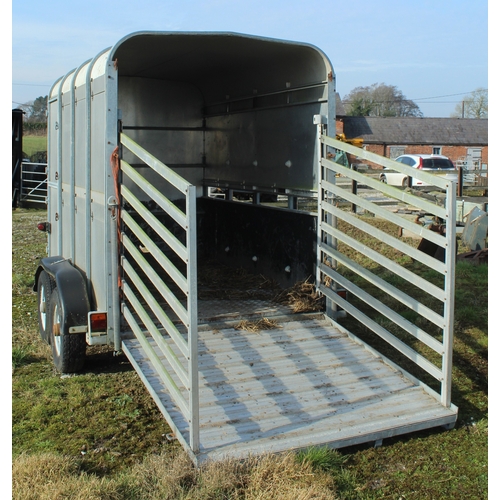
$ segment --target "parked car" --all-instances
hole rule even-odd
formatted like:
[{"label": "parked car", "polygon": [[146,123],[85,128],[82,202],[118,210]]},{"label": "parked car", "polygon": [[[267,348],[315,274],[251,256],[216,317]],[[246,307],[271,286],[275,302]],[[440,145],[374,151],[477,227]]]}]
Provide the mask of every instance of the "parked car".
[{"label": "parked car", "polygon": [[[428,154],[414,155],[407,154],[399,156],[395,161],[418,169],[435,173],[455,182],[458,182],[458,173],[452,161],[447,157],[440,155],[432,155]],[[409,185],[409,179],[407,175],[399,172],[392,172],[389,170],[381,173],[379,177],[381,181],[390,185],[408,187]],[[412,177],[411,185],[415,187],[424,186],[428,186],[429,184]]]}]

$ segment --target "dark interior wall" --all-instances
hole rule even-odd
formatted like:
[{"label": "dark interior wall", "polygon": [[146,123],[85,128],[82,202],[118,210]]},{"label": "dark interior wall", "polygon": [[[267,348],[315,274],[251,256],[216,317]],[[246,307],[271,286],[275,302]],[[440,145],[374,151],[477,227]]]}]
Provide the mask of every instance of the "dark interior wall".
[{"label": "dark interior wall", "polygon": [[213,259],[228,266],[243,268],[251,272],[264,275],[275,280],[285,287],[291,286],[298,281],[314,276],[316,255],[316,230],[317,218],[311,214],[274,209],[266,206],[237,202],[231,202],[204,198],[198,200],[198,260],[201,265],[204,259]]}]

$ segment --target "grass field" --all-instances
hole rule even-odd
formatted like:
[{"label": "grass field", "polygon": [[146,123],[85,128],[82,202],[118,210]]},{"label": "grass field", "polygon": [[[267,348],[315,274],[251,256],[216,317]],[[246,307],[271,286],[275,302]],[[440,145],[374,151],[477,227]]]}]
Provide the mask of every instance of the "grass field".
[{"label": "grass field", "polygon": [[16,209],[12,214],[12,499],[34,499],[295,499],[487,499],[488,487],[488,266],[459,263],[456,270],[456,310],[452,401],[459,407],[458,423],[452,431],[436,429],[387,440],[378,448],[363,446],[336,451],[320,448],[274,456],[256,457],[244,462],[230,461],[208,464],[199,469],[194,468],[177,442],[171,439],[170,429],[125,357],[114,355],[109,349],[89,348],[85,370],[74,376],[62,376],[53,369],[50,349],[38,335],[36,296],[32,290],[34,273],[39,258],[45,255],[45,235],[36,230],[36,222],[45,219],[45,210]]},{"label": "grass field", "polygon": [[24,135],[23,138],[23,151],[27,157],[31,157],[34,153],[42,151],[47,151],[47,137],[43,135]]}]

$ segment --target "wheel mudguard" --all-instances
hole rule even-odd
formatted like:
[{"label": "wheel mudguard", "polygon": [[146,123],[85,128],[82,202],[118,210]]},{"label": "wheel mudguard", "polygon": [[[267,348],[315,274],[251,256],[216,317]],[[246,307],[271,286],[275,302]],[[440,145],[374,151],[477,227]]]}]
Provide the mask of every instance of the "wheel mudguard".
[{"label": "wheel mudguard", "polygon": [[87,325],[90,308],[86,283],[81,272],[72,265],[70,261],[59,256],[42,258],[36,273],[34,289],[36,292],[38,285],[38,277],[41,271],[44,270],[55,279],[61,302],[63,322],[61,325],[61,332],[69,333],[69,327]]}]

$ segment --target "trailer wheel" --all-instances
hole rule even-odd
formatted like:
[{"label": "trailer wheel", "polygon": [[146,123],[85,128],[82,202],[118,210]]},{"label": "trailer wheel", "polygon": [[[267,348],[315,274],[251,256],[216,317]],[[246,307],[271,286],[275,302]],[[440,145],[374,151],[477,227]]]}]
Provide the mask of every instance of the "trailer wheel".
[{"label": "trailer wheel", "polygon": [[49,314],[48,316],[51,295],[55,287],[55,281],[46,271],[41,271],[38,281],[37,289],[38,307],[38,314],[39,328],[41,337],[45,342],[50,343],[50,333]]},{"label": "trailer wheel", "polygon": [[63,309],[58,289],[56,287],[52,293],[50,301],[49,316],[51,326],[50,329],[50,335],[54,364],[57,370],[62,373],[69,373],[76,372],[82,369],[85,359],[86,341],[84,332],[75,334],[70,333],[65,321]]}]

